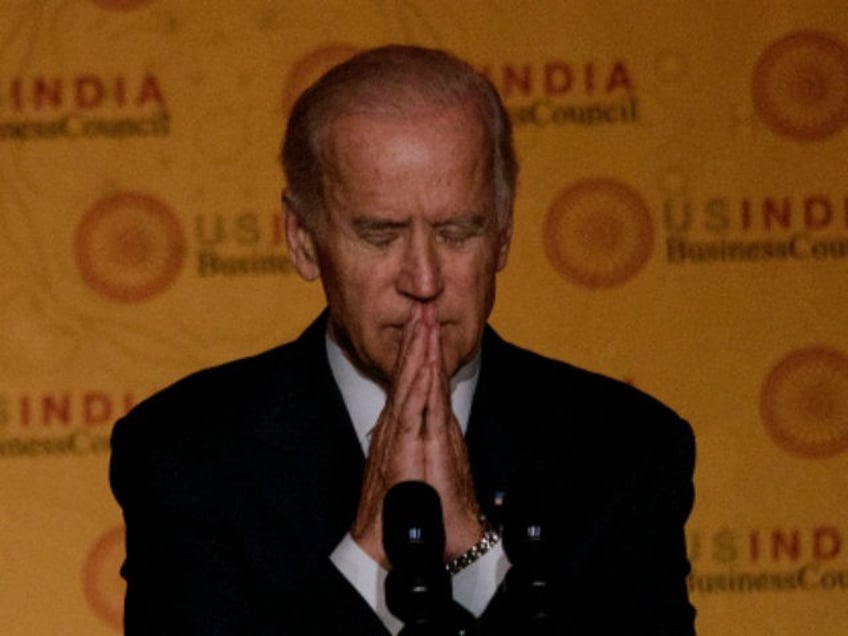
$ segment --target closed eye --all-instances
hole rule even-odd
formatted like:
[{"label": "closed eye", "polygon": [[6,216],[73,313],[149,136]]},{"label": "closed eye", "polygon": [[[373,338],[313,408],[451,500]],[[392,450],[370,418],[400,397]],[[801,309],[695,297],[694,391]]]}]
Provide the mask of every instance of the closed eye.
[{"label": "closed eye", "polygon": [[460,247],[464,245],[472,238],[478,235],[480,233],[471,231],[464,229],[444,229],[439,232],[438,236],[441,241],[450,246]]},{"label": "closed eye", "polygon": [[377,247],[387,247],[395,241],[399,235],[399,233],[394,231],[376,231],[374,232],[370,232],[360,233],[360,238],[370,245]]},{"label": "closed eye", "polygon": [[438,237],[442,241],[447,245],[454,247],[462,247],[469,241],[474,238],[480,236],[485,232],[488,222],[487,216],[481,215],[470,215],[457,218],[445,223],[437,225]]},{"label": "closed eye", "polygon": [[354,227],[357,237],[370,245],[377,247],[388,247],[398,238],[406,225],[400,223],[362,218],[354,219]]}]

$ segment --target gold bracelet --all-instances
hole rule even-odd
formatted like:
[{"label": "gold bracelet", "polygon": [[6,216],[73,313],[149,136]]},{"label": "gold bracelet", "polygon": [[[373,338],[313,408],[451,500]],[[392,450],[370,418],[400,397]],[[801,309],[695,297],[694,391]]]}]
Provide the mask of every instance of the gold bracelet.
[{"label": "gold bracelet", "polygon": [[475,562],[489,551],[501,540],[500,534],[491,527],[484,515],[479,518],[483,526],[483,534],[480,540],[469,548],[467,551],[453,559],[445,565],[447,572],[452,576],[459,572],[468,566]]}]

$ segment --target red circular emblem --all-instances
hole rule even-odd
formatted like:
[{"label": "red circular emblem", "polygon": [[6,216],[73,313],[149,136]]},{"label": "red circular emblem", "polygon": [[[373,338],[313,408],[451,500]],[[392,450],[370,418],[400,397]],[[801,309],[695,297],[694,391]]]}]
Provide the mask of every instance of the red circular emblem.
[{"label": "red circular emblem", "polygon": [[828,34],[814,31],[799,31],[787,35],[770,45],[761,56],[755,66],[752,85],[754,107],[761,120],[776,133],[802,141],[813,141],[829,137],[848,125],[848,48],[844,43]]},{"label": "red circular emblem", "polygon": [[123,563],[125,552],[125,528],[121,526],[107,532],[98,539],[90,551],[85,562],[82,575],[83,581],[83,591],[86,599],[96,616],[107,624],[120,630],[123,622],[123,607],[126,585],[120,574],[120,568]]},{"label": "red circular emblem", "polygon": [[642,197],[632,188],[612,179],[596,178],[579,181],[563,190],[550,205],[544,224],[544,244],[548,258],[561,274],[577,284],[590,288],[612,288],[626,283],[646,265],[652,253],[654,232],[651,215]]},{"label": "red circular emblem", "polygon": [[75,245],[76,262],[84,281],[93,289],[109,299],[129,303],[144,301],[160,293],[173,282],[181,269],[185,257],[186,247],[182,229],[174,214],[160,201],[148,195],[139,193],[120,193],[100,200],[85,215],[77,230]]},{"label": "red circular emblem", "polygon": [[830,457],[848,449],[848,356],[835,349],[823,346],[805,348],[791,352],[778,363],[767,376],[761,389],[760,404],[761,418],[768,433],[780,447],[796,455],[813,458]]}]

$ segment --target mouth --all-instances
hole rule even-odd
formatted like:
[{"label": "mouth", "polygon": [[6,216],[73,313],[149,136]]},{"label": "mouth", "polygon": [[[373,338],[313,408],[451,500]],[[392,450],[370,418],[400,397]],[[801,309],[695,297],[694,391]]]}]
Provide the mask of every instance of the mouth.
[{"label": "mouth", "polygon": [[[402,333],[406,329],[407,321],[394,321],[392,322],[384,323],[383,328],[384,329],[391,332],[397,331]],[[457,323],[457,320],[439,318],[437,322],[440,328],[444,329]]]}]

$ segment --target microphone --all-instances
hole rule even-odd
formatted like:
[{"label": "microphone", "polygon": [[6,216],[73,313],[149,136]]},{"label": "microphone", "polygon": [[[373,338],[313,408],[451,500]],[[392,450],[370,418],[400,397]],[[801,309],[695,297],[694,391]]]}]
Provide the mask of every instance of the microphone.
[{"label": "microphone", "polygon": [[538,493],[532,494],[521,492],[505,501],[505,526],[503,536],[504,549],[511,564],[506,580],[506,592],[512,603],[519,623],[522,627],[533,630],[527,633],[544,633],[551,628],[553,607],[552,568],[549,549],[551,540],[552,524]]},{"label": "microphone", "polygon": [[440,500],[436,490],[422,481],[407,481],[396,484],[388,490],[384,499],[382,513],[383,547],[392,567],[384,583],[387,608],[406,625],[401,634],[438,634],[449,613],[452,602],[452,593],[450,576],[442,563],[446,540]]},{"label": "microphone", "polygon": [[403,481],[390,488],[384,498],[382,515],[383,529],[383,543],[386,554],[393,566],[398,567],[414,566],[435,562],[441,563],[446,541],[440,499],[434,488],[422,481]]}]

